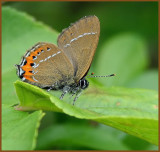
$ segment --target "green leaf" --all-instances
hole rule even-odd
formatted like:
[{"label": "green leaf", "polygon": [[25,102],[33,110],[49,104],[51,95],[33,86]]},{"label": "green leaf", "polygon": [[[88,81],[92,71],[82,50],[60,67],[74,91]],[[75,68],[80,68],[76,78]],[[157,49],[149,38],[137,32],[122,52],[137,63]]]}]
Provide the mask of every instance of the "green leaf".
[{"label": "green leaf", "polygon": [[115,87],[107,88],[97,85],[91,82],[90,86],[78,100],[74,107],[72,104],[72,100],[66,97],[64,101],[59,100],[56,96],[52,95],[57,93],[54,91],[49,93],[37,87],[20,81],[16,81],[15,85],[16,91],[20,101],[20,105],[15,108],[18,110],[38,110],[38,109],[55,111],[62,112],[62,111],[68,115],[83,119],[90,119],[113,127],[123,131],[129,134],[133,135],[150,142],[154,144],[158,144],[158,95],[156,91],[147,90],[143,89],[131,89]]},{"label": "green leaf", "polygon": [[[129,150],[129,148],[121,141],[123,140],[117,140],[116,145],[115,142],[115,138],[117,138],[117,135],[113,135],[113,133],[108,131],[108,129],[103,127],[94,127],[83,125],[68,124],[64,124],[62,125],[56,125],[48,127],[40,132],[40,133],[37,140],[37,150],[45,150],[51,148],[52,148],[55,146],[71,146],[76,148],[73,150],[78,150],[76,147],[86,147],[90,149],[105,150]],[[107,132],[107,136],[106,134]]]},{"label": "green leaf", "polygon": [[17,76],[15,70],[12,69],[12,70],[2,74],[2,103],[6,105],[10,105],[17,104],[18,100],[14,87],[13,83],[17,80]]},{"label": "green leaf", "polygon": [[41,112],[43,111],[38,111],[34,112],[31,114],[25,113],[27,112],[17,111],[13,109],[15,108],[3,105],[2,106],[2,150],[32,150],[35,148],[36,144],[36,140],[38,133],[38,128],[40,124],[40,121],[44,115],[45,114]]},{"label": "green leaf", "polygon": [[102,46],[98,55],[95,66],[96,66],[95,71],[97,75],[105,75],[112,74],[112,73],[116,74],[116,77],[106,79],[104,78],[96,78],[103,84],[107,86],[116,85],[123,86],[127,84],[129,82],[136,76],[142,72],[146,67],[148,63],[147,49],[144,41],[140,36],[130,33],[124,33],[116,36],[110,39]]}]

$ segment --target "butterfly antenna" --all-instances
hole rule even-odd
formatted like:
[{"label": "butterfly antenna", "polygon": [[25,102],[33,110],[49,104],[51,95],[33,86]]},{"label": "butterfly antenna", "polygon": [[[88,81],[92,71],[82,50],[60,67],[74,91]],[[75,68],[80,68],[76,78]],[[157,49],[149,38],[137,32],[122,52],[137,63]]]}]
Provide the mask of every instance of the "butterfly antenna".
[{"label": "butterfly antenna", "polygon": [[101,77],[108,77],[115,76],[115,74],[108,75],[102,76],[93,76],[92,74],[86,77],[90,78]]}]

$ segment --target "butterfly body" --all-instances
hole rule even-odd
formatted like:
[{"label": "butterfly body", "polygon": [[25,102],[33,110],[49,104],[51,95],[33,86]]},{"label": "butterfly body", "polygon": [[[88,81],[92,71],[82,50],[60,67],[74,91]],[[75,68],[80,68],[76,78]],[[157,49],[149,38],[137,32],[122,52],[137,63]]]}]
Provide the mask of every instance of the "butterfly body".
[{"label": "butterfly body", "polygon": [[[23,81],[37,86],[41,88],[46,88],[49,90],[53,89],[54,90],[62,90],[61,100],[67,92],[78,95],[83,89],[87,88],[89,84],[85,77],[89,70],[96,48],[98,43],[100,31],[100,26],[98,18],[95,16],[88,16],[90,17],[85,17],[73,24],[68,28],[62,31],[58,38],[57,43],[58,43],[58,47],[54,44],[43,42],[38,43],[29,50],[26,53],[23,57],[19,65],[17,65],[17,74]],[[78,98],[76,97],[74,101]]]}]

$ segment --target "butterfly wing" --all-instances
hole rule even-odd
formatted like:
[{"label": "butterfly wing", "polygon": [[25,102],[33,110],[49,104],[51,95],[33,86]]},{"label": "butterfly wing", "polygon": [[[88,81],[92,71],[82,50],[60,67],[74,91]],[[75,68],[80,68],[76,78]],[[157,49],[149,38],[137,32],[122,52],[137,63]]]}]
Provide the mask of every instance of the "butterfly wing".
[{"label": "butterfly wing", "polygon": [[[56,46],[52,44],[48,43],[38,43],[29,51],[26,54],[23,58],[21,65],[22,70],[26,72],[23,75],[25,81],[32,84],[36,85],[42,88],[53,86],[53,88],[60,87],[64,85],[66,85],[66,83],[72,83],[71,77],[72,79],[73,77],[73,73],[74,73],[72,64],[71,63],[62,50],[60,49]],[[26,62],[25,64],[23,63]]]},{"label": "butterfly wing", "polygon": [[100,31],[100,24],[99,19],[95,16],[89,16],[81,19],[75,23],[73,24],[68,28],[63,31],[62,32],[59,36],[58,39],[58,47],[64,51],[64,52],[71,62],[73,64],[74,70],[75,81],[78,82],[81,78],[85,76],[89,69],[94,55],[96,50],[99,39]]}]

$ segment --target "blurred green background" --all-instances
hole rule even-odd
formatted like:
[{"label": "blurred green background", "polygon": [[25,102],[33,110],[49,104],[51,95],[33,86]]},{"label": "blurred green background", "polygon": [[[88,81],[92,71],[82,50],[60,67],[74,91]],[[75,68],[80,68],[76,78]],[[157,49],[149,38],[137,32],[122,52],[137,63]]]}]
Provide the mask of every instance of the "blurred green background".
[{"label": "blurred green background", "polygon": [[[135,88],[141,88],[158,90],[158,2],[5,2],[2,6],[9,6],[33,16],[37,20],[42,22],[60,33],[65,28],[79,19],[84,16],[95,15],[99,18],[101,25],[101,32],[98,46],[90,72],[94,72],[97,75],[105,75],[115,73],[117,78],[115,79],[110,78],[106,79],[98,79],[94,80],[109,86],[121,86]],[[147,142],[132,136],[110,127],[90,121],[77,119],[63,114],[48,112],[43,119],[40,127],[37,145],[37,149],[45,149],[76,150],[74,149],[83,150],[97,150],[95,149],[106,150],[115,150],[115,147],[120,150],[125,148],[128,150],[156,150],[158,147]],[[41,137],[48,141],[49,145],[43,145]],[[71,134],[67,134],[68,130],[75,130],[75,132]],[[97,141],[96,139],[100,140],[101,146],[96,145]],[[108,137],[102,135],[104,131],[108,133]],[[47,135],[53,133],[53,138],[51,139]],[[74,142],[74,138],[79,138],[80,141]],[[109,148],[106,149],[105,145],[109,142]],[[106,62],[105,57],[110,55],[110,57]],[[129,72],[135,67],[134,73]],[[83,144],[88,141],[92,142],[88,144]],[[104,65],[104,67],[99,67],[99,65]],[[59,134],[54,137],[55,133]],[[106,70],[103,70],[105,66]],[[129,55],[126,53],[130,52]]]}]

